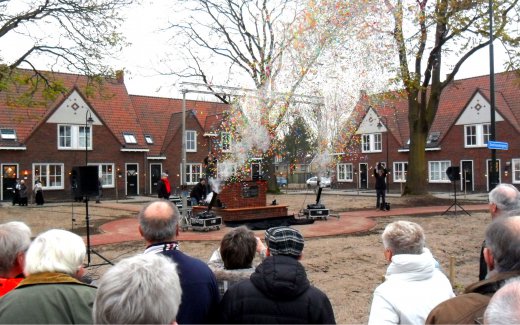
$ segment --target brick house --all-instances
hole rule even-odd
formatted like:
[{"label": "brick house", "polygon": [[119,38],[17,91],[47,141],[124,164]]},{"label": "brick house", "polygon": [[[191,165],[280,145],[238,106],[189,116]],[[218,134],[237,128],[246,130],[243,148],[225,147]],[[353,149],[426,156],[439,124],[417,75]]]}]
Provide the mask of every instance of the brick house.
[{"label": "brick house", "polygon": [[[427,139],[426,153],[428,185],[430,191],[453,191],[453,185],[445,172],[449,166],[459,166],[461,180],[457,184],[458,190],[469,192],[483,192],[489,190],[488,171],[491,167],[491,152],[487,145],[490,135],[490,107],[489,76],[481,76],[454,81],[443,91],[438,111]],[[391,191],[397,192],[401,190],[405,182],[408,165],[409,135],[407,100],[404,95],[397,92],[369,96],[363,93],[355,108],[352,116],[355,120],[353,134],[348,140],[348,145],[340,151],[340,160],[336,166],[336,176],[338,187],[350,189],[374,189],[373,169],[377,162],[385,162],[391,169],[389,183]],[[495,75],[495,91],[496,141],[504,141],[509,143],[509,150],[497,150],[497,162],[500,182],[520,184],[520,143],[513,140],[520,135],[520,79],[517,72],[503,72]]]},{"label": "brick house", "polygon": [[[129,95],[124,84],[124,76],[120,72],[116,77],[103,80],[102,87],[90,84],[87,77],[74,74],[43,72],[50,80],[58,80],[67,90],[51,101],[40,91],[34,94],[31,106],[15,101],[26,90],[23,85],[0,91],[0,167],[2,171],[0,200],[10,200],[16,179],[25,179],[30,191],[36,179],[42,180],[46,200],[63,200],[72,198],[70,175],[74,167],[87,164],[98,166],[98,175],[103,185],[103,196],[111,198],[122,198],[126,196],[152,194],[155,190],[154,183],[162,171],[169,171],[173,186],[178,187],[181,159],[182,100]],[[202,126],[207,115],[222,111],[227,105],[200,101],[187,101],[186,126],[188,141],[187,163],[199,166],[207,153],[207,141],[203,136]],[[193,172],[188,184],[192,183],[196,178]],[[30,72],[21,70],[22,75]]]}]

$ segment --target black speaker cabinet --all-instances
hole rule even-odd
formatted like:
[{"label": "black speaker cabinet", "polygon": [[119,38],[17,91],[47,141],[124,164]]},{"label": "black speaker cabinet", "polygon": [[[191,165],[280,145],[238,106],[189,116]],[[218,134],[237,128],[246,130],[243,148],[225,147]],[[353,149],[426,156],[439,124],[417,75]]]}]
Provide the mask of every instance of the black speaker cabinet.
[{"label": "black speaker cabinet", "polygon": [[450,181],[456,181],[460,180],[460,167],[458,166],[451,166],[447,168],[446,173]]},{"label": "black speaker cabinet", "polygon": [[71,174],[71,186],[73,190],[75,196],[89,196],[98,194],[98,166],[78,166],[73,168]]}]

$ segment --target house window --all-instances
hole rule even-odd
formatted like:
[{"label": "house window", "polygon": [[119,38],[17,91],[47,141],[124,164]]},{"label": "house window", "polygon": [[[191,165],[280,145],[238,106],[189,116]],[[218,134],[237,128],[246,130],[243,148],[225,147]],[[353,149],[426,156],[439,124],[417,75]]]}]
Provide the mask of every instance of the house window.
[{"label": "house window", "polygon": [[449,182],[448,175],[447,177],[446,172],[447,168],[451,166],[451,162],[449,161],[430,161],[429,164],[429,182]]},{"label": "house window", "polygon": [[137,144],[137,140],[134,134],[132,133],[123,133],[123,138],[124,136],[125,143],[130,144]]},{"label": "house window", "polygon": [[145,135],[145,139],[147,144],[152,144],[154,143],[153,138],[151,135]]},{"label": "house window", "polygon": [[186,184],[191,185],[193,185],[197,183],[202,176],[202,164],[192,164],[188,163],[187,165],[186,163]]},{"label": "house window", "polygon": [[44,189],[63,189],[64,187],[63,178],[64,180],[64,169],[63,164],[33,164],[33,170],[34,180],[39,179],[41,182]]},{"label": "house window", "polygon": [[90,126],[70,125],[58,125],[58,149],[68,149],[79,150],[92,149],[92,134]]},{"label": "house window", "polygon": [[370,134],[363,134],[362,137],[362,152],[381,152],[382,150],[382,137],[381,133],[374,133]]},{"label": "house window", "polygon": [[114,164],[110,163],[92,164],[89,163],[89,165],[96,166],[98,166],[98,176],[101,180],[101,183],[104,188],[114,187]]},{"label": "house window", "polygon": [[490,137],[490,124],[477,124],[473,125],[465,125],[465,147],[486,147]]},{"label": "house window", "polygon": [[512,159],[512,171],[513,183],[520,183],[520,159]]},{"label": "house window", "polygon": [[195,152],[197,151],[196,132],[197,131],[191,130],[187,130],[186,133],[186,151],[191,152]]},{"label": "house window", "polygon": [[353,180],[353,165],[350,163],[341,163],[337,165],[337,178],[338,182],[352,182]]},{"label": "house window", "polygon": [[228,132],[222,132],[221,135],[221,145],[222,151],[227,152],[230,150],[231,140],[231,134]]},{"label": "house window", "polygon": [[0,131],[1,139],[6,140],[16,140],[16,133],[14,129],[0,129]]},{"label": "house window", "polygon": [[393,165],[393,176],[394,182],[406,182],[406,176],[408,164],[407,162],[394,162]]}]

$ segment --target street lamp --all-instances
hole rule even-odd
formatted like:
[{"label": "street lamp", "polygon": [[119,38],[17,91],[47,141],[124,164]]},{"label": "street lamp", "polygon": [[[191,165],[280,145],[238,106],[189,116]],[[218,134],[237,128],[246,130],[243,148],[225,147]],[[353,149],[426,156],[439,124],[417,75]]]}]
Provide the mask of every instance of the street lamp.
[{"label": "street lamp", "polygon": [[[377,125],[378,129],[381,129],[383,126],[386,127],[386,162],[387,172],[389,171],[389,167],[388,167],[390,163],[389,162],[389,131],[387,119],[385,116],[380,116],[379,119],[379,121]],[[386,190],[387,188],[387,193],[389,193],[389,189],[388,174],[387,175],[387,183]],[[384,126],[381,121],[382,119],[384,123]]]},{"label": "street lamp", "polygon": [[[85,166],[89,165],[88,164],[88,149],[89,139],[91,132],[91,128],[94,122],[91,112],[88,110],[86,111],[85,122],[85,128],[84,132],[85,142]],[[87,132],[88,129],[88,134]]]}]

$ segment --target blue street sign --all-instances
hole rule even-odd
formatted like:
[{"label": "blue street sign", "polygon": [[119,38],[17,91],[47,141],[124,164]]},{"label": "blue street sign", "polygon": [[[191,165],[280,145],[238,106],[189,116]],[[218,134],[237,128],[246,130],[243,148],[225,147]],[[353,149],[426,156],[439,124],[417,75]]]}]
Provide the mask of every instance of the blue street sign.
[{"label": "blue street sign", "polygon": [[487,147],[490,149],[508,150],[508,144],[507,142],[493,141],[488,141]]}]

